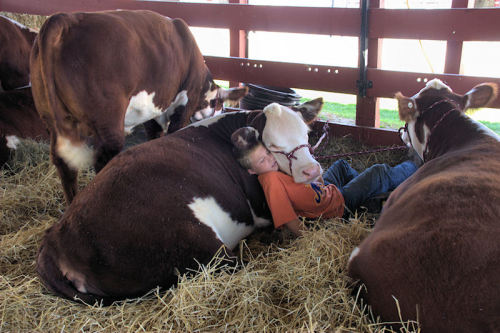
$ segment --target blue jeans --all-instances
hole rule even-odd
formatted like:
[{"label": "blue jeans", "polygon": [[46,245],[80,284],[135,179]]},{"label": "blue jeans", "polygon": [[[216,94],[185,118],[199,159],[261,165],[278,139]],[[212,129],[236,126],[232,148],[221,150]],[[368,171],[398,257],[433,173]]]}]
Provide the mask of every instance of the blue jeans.
[{"label": "blue jeans", "polygon": [[417,170],[417,166],[411,161],[406,161],[396,166],[391,167],[386,164],[376,164],[368,168],[359,174],[344,160],[338,160],[323,174],[324,184],[334,184],[340,191],[344,198],[346,207],[348,212],[353,212],[365,201],[371,197],[393,190]]}]

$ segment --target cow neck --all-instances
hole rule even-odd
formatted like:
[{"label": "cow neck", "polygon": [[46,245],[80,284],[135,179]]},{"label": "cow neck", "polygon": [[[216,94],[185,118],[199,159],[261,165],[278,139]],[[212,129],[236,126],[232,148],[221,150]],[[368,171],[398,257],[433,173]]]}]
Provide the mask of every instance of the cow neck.
[{"label": "cow neck", "polygon": [[223,140],[223,141],[230,142],[232,133],[238,129],[247,126],[253,126],[253,123],[260,126],[257,129],[260,134],[264,126],[260,124],[263,122],[258,119],[264,118],[264,125],[265,123],[265,117],[261,111],[248,111],[246,112],[232,112],[228,113],[218,121],[210,125],[209,128],[210,132],[214,134],[217,137]]},{"label": "cow neck", "polygon": [[426,142],[424,154],[424,163],[448,152],[459,149],[470,142],[472,138],[478,135],[477,130],[472,121],[462,115],[462,111],[458,109],[455,103],[444,100],[430,106],[425,113],[427,113],[432,109],[441,106],[440,111],[438,116],[433,116],[433,119],[437,119],[430,125],[429,120],[424,121],[430,128],[430,132]]}]

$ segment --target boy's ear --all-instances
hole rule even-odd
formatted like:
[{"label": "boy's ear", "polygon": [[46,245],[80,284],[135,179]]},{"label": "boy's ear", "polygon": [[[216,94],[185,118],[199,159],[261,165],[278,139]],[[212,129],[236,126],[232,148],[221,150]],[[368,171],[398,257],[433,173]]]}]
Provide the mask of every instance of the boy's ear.
[{"label": "boy's ear", "polygon": [[252,170],[254,169],[249,168],[251,169],[247,169],[248,173],[252,175],[255,175],[256,173],[256,172]]}]

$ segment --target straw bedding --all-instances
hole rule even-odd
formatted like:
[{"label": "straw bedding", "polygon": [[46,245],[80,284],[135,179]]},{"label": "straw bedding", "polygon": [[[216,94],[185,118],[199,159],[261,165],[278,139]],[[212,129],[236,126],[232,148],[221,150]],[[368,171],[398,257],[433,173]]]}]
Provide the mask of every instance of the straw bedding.
[{"label": "straw bedding", "polygon": [[[377,322],[351,292],[352,283],[345,274],[347,260],[351,251],[369,231],[373,216],[364,213],[348,221],[337,219],[308,221],[309,230],[303,237],[295,238],[288,233],[269,229],[259,231],[240,243],[239,254],[243,262],[236,270],[229,268],[216,269],[214,263],[222,264],[219,259],[191,274],[180,276],[178,285],[168,290],[153,290],[144,297],[106,307],[83,305],[56,297],[42,286],[35,271],[35,260],[38,247],[45,230],[59,219],[65,209],[61,186],[55,168],[50,164],[47,144],[26,140],[9,163],[0,170],[0,318],[0,331],[90,331],[94,332],[109,331],[295,331],[370,332],[388,332],[386,328]],[[403,152],[386,152],[349,161],[359,170],[378,162],[396,163],[405,158]],[[361,150],[363,148],[347,139],[332,140],[321,154]],[[80,185],[84,186],[95,176],[91,170],[80,175]],[[415,331],[416,327],[411,326],[406,331]]]}]

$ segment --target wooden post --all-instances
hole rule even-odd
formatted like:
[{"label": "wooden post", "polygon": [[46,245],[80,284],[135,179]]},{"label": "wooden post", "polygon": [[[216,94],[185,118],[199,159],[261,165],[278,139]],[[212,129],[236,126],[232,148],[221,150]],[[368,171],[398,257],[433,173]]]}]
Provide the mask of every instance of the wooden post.
[{"label": "wooden post", "polygon": [[[230,57],[236,57],[247,58],[247,31],[243,30],[230,29]],[[248,4],[248,0],[229,0],[229,3],[242,4]],[[230,87],[235,87],[239,86],[239,82],[234,81],[230,81],[229,84]]]},{"label": "wooden post", "polygon": [[[380,125],[379,102],[377,97],[369,97],[368,96],[362,97],[358,95],[356,101],[356,125],[360,126],[379,127]],[[379,68],[381,64],[381,57],[380,57],[382,46],[382,40],[377,38],[368,38],[368,51],[367,68]],[[370,0],[369,5],[370,9],[383,7],[383,0]],[[368,81],[371,78],[367,77]]]}]

